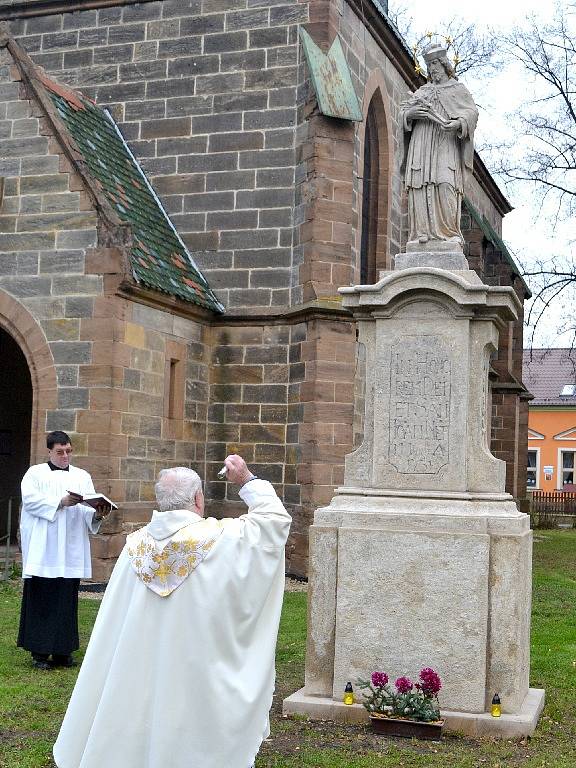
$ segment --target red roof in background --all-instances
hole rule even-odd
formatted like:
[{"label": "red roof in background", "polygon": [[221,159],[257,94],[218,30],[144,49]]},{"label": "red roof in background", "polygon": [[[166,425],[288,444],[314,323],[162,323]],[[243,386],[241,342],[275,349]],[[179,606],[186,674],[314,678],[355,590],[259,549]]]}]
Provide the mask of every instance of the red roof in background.
[{"label": "red roof in background", "polygon": [[526,387],[534,396],[529,406],[546,406],[559,405],[576,407],[576,395],[561,396],[561,392],[566,385],[576,385],[576,348],[547,348],[541,349],[524,350],[523,359],[523,382]]}]

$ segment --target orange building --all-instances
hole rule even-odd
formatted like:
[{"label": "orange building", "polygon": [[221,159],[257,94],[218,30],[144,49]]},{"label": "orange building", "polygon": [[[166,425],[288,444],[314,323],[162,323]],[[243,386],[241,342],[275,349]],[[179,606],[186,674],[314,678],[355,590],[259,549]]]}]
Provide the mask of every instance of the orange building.
[{"label": "orange building", "polygon": [[576,448],[576,350],[560,348],[524,350],[523,379],[525,385],[534,397],[529,406],[528,439],[528,459],[527,482],[528,490],[552,491],[557,490],[575,490]]}]

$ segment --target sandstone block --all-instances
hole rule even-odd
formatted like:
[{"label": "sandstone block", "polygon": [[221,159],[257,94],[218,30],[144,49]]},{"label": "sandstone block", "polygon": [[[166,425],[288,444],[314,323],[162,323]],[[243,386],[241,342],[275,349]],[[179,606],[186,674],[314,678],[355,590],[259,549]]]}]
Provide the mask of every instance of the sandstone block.
[{"label": "sandstone block", "polygon": [[46,416],[46,431],[62,430],[68,432],[74,432],[76,425],[76,410],[59,410],[54,411],[47,411]]},{"label": "sandstone block", "polygon": [[73,341],[79,339],[79,321],[75,319],[65,319],[61,318],[57,319],[44,320],[42,323],[48,341]]},{"label": "sandstone block", "polygon": [[269,48],[269,47],[286,45],[288,41],[288,29],[284,26],[275,26],[261,29],[250,30],[249,35],[249,43],[251,48]]},{"label": "sandstone block", "polygon": [[146,139],[153,138],[163,138],[173,136],[189,136],[191,129],[191,119],[186,117],[179,118],[168,118],[160,120],[151,120],[142,123],[141,134],[142,138]]},{"label": "sandstone block", "polygon": [[88,342],[78,342],[58,341],[50,343],[50,347],[55,363],[67,364],[72,363],[81,364],[90,362],[91,354],[91,344]]},{"label": "sandstone block", "polygon": [[146,26],[143,22],[136,24],[132,24],[113,26],[109,28],[108,39],[109,44],[112,45],[124,43],[132,43],[144,40],[146,35]]},{"label": "sandstone block", "polygon": [[246,49],[248,42],[248,36],[246,31],[237,31],[235,32],[227,32],[220,34],[210,34],[204,38],[204,49],[206,53],[222,53],[232,51],[238,51]]}]

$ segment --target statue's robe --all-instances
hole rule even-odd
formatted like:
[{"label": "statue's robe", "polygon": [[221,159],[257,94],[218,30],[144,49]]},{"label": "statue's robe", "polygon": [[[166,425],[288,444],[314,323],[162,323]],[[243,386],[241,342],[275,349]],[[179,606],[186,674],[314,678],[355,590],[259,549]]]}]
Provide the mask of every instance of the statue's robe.
[{"label": "statue's robe", "polygon": [[[428,83],[417,90],[403,108],[402,115],[403,160],[401,169],[408,194],[410,231],[408,241],[424,243],[431,240],[453,241],[461,244],[460,219],[461,204],[467,173],[472,171],[474,150],[473,139],[478,116],[478,111],[470,93],[464,85],[452,78],[441,84]],[[427,119],[410,120],[407,115],[407,108],[423,103],[428,104],[443,120],[458,120],[460,128],[456,131],[445,131],[438,122]]]},{"label": "statue's robe", "polygon": [[256,478],[243,486],[239,493],[250,509],[239,518],[218,521],[184,510],[156,513],[146,527],[130,535],[110,579],[54,750],[57,768],[250,768],[263,739],[269,735],[269,713],[275,684],[275,648],[284,590],[284,548],[291,520],[270,483]]}]

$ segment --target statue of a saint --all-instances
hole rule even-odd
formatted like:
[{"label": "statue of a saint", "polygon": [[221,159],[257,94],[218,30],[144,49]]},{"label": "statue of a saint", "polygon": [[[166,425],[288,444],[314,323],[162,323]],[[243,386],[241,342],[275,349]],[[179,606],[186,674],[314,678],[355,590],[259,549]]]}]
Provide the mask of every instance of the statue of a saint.
[{"label": "statue of a saint", "polygon": [[404,144],[402,170],[408,196],[409,232],[407,251],[454,250],[461,251],[463,242],[460,226],[461,204],[467,172],[473,170],[473,136],[478,117],[478,110],[468,89],[457,80],[445,48],[433,42],[423,51],[427,66],[429,82],[420,88],[402,105],[401,118],[403,127],[402,134]]}]

